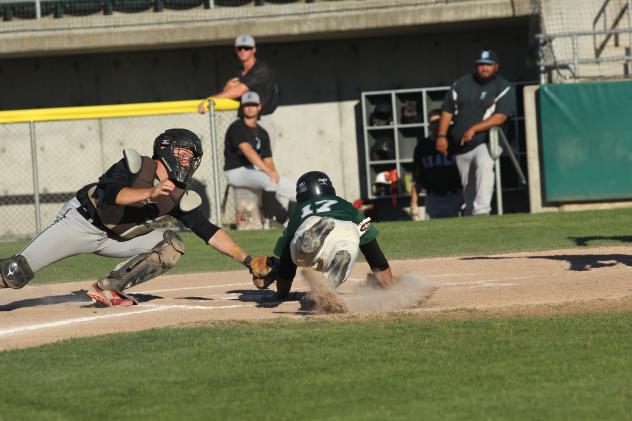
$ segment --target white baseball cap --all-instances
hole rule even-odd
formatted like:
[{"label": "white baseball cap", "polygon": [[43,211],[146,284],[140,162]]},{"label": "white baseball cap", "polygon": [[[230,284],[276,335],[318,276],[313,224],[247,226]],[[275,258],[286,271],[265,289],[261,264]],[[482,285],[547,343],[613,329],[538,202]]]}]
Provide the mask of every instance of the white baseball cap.
[{"label": "white baseball cap", "polygon": [[235,47],[239,47],[241,46],[246,47],[255,48],[255,39],[250,35],[247,34],[243,34],[238,36],[235,40]]}]

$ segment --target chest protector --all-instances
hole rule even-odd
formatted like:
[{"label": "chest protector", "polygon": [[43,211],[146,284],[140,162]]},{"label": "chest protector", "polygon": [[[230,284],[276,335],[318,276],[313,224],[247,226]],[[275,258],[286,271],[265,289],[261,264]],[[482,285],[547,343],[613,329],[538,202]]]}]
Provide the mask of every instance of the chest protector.
[{"label": "chest protector", "polygon": [[[153,230],[153,225],[157,222],[166,218],[176,206],[180,207],[180,203],[186,192],[178,186],[166,196],[160,196],[155,202],[151,201],[138,202],[130,205],[115,205],[103,204],[102,200],[94,197],[96,185],[88,190],[88,197],[95,208],[103,226],[113,233],[125,239],[130,239],[147,233]],[[158,181],[155,177],[157,163],[149,157],[136,155],[135,164],[130,165],[130,157],[126,156],[129,169],[135,178],[130,187],[135,188],[153,188]],[[195,192],[188,192],[187,196],[192,194],[198,197]],[[192,209],[182,209],[186,212]]]}]

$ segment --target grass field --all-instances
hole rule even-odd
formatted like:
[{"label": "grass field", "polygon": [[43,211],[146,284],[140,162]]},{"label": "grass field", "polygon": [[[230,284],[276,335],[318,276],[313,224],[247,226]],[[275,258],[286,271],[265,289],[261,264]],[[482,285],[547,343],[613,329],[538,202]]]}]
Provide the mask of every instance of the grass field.
[{"label": "grass field", "polygon": [[[396,222],[375,224],[380,230],[379,242],[387,257],[393,259],[480,254],[570,248],[583,245],[593,246],[619,244],[632,241],[632,209],[619,210],[540,214],[535,215],[525,214],[427,221],[423,222]],[[109,272],[118,260],[109,259],[92,255],[83,255],[66,259],[39,272],[34,282],[60,282],[76,280],[93,279]],[[243,269],[240,265],[214,251],[193,234],[184,232],[186,252],[172,273],[199,272]],[[263,231],[233,231],[230,235],[251,254],[271,254],[276,240],[280,234],[280,230]],[[17,253],[26,245],[27,241],[0,243],[0,256],[7,256]]]},{"label": "grass field", "polygon": [[516,319],[420,320],[403,315],[368,320],[243,323],[216,324],[192,329],[167,329],[73,341],[31,349],[0,353],[0,419],[337,419],[341,420],[442,419],[628,419],[632,410],[631,380],[632,316],[628,312],[595,315]]},{"label": "grass field", "polygon": [[[419,318],[415,314],[397,313],[371,317],[312,318],[255,323],[235,322],[214,323],[186,329],[163,329],[67,341],[42,347],[0,352],[0,419],[92,419],[96,418],[155,419],[528,419],[629,419],[632,412],[632,358],[632,312],[601,313],[501,318],[480,314],[462,318]],[[380,223],[380,242],[389,258],[409,258],[450,255],[468,255],[606,245],[624,245],[632,239],[632,210],[490,217],[410,223]],[[109,271],[113,261],[92,256],[74,257],[38,274],[40,282],[86,279]],[[179,272],[241,269],[187,234],[187,253],[177,267]],[[230,233],[252,253],[268,253],[279,231]],[[22,244],[0,243],[0,256],[14,253]]]}]

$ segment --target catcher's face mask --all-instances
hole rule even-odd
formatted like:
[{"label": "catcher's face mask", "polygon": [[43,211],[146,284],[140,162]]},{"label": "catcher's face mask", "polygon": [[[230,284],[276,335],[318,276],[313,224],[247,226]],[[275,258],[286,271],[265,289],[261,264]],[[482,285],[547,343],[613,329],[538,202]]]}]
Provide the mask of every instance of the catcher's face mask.
[{"label": "catcher's face mask", "polygon": [[196,135],[185,129],[170,129],[158,137],[155,144],[155,158],[159,158],[164,165],[171,180],[178,184],[186,186],[199,166],[201,161],[202,154],[201,141]]}]

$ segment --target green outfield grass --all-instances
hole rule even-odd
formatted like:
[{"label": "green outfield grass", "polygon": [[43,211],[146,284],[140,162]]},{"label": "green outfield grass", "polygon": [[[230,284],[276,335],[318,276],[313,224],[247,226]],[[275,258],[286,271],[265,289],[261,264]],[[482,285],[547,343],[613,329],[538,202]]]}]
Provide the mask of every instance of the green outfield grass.
[{"label": "green outfield grass", "polygon": [[632,316],[628,313],[510,319],[422,320],[403,315],[371,320],[331,321],[316,320],[255,323],[220,323],[192,329],[165,329],[70,341],[36,348],[0,353],[0,418],[5,419],[284,419],[390,420],[511,419],[629,419],[632,409]]},{"label": "green outfield grass", "polygon": [[[632,241],[632,209],[540,214],[517,214],[498,216],[436,220],[423,222],[396,222],[375,224],[380,230],[379,242],[389,259],[458,255],[466,255],[568,248],[584,245],[592,246],[621,245]],[[90,255],[84,255],[70,258],[44,269],[38,273],[34,282],[58,282],[96,278],[110,271],[117,260]],[[243,269],[240,265],[214,251],[191,233],[183,233],[187,252],[171,273],[199,272]],[[280,230],[264,231],[236,231],[230,233],[250,254],[270,254],[276,240],[280,234]],[[0,243],[0,256],[8,256],[21,250],[28,241]]]}]

